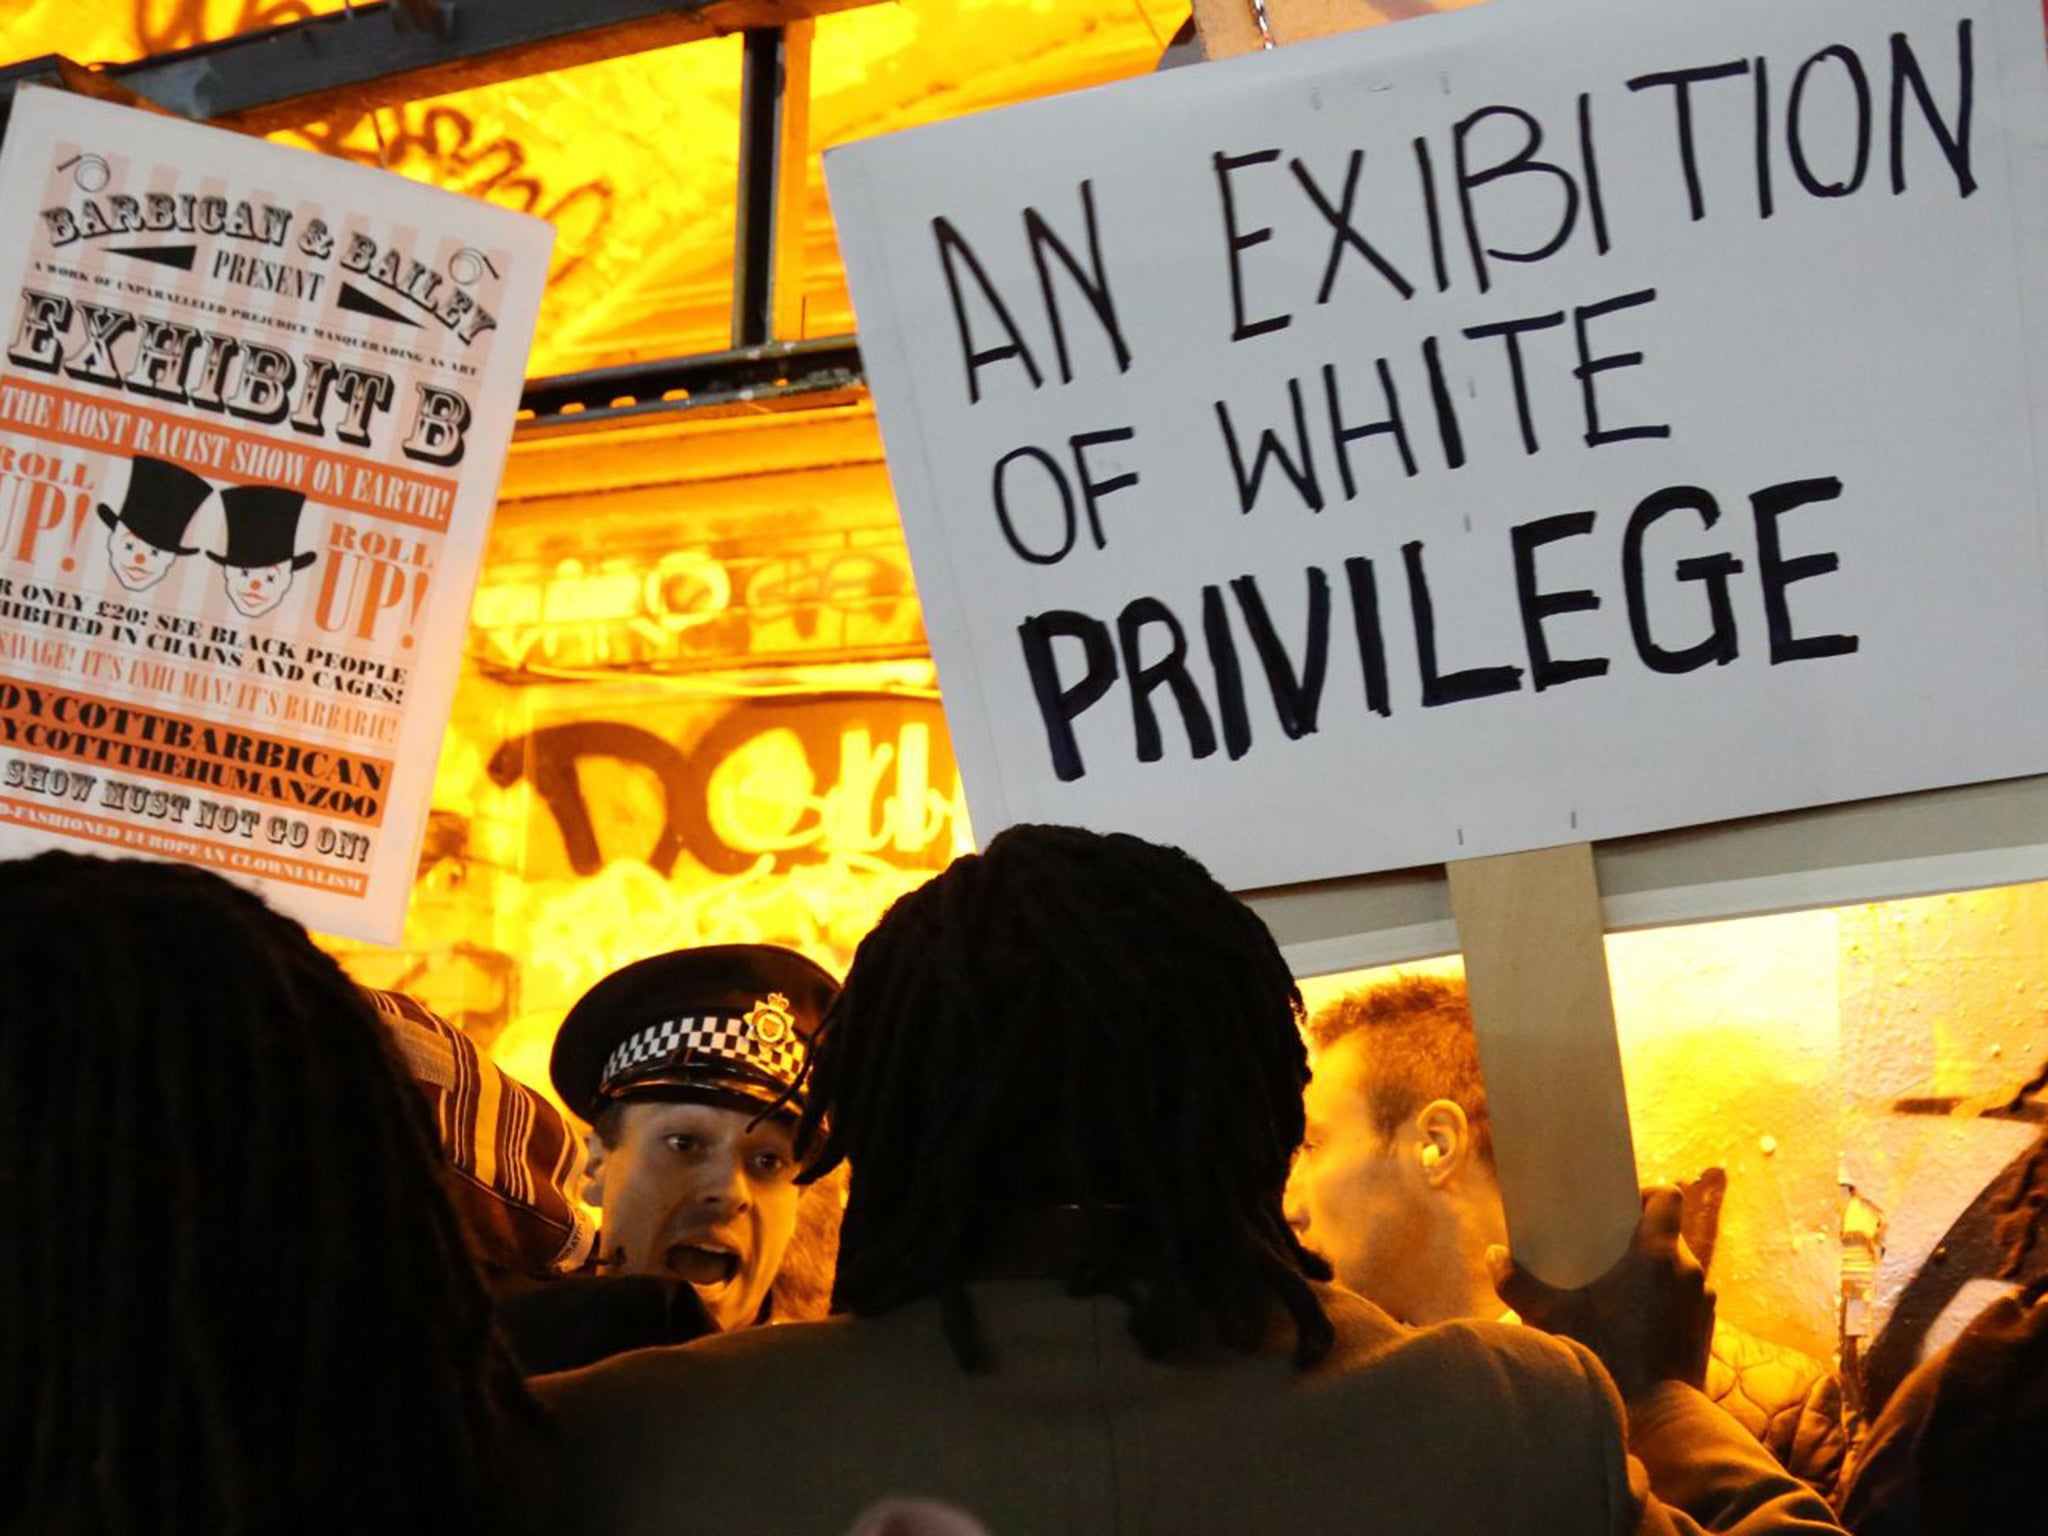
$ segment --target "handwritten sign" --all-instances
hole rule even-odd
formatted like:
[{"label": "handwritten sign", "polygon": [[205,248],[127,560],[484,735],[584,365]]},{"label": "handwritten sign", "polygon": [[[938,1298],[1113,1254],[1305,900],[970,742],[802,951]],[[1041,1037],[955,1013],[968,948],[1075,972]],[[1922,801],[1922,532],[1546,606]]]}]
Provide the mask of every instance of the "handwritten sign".
[{"label": "handwritten sign", "polygon": [[310,925],[367,939],[397,938],[552,239],[545,224],[391,176],[236,135],[58,93],[28,90],[18,97],[0,160],[0,291],[9,310],[0,362],[0,855],[57,845],[200,862],[250,882]]},{"label": "handwritten sign", "polygon": [[836,149],[827,164],[886,442],[978,835],[1027,819],[1114,826],[1191,847],[1237,889],[1404,867],[2048,769],[2048,608],[2040,464],[2048,279],[2048,86],[2039,9],[2028,0],[1738,0],[1615,16],[1609,5],[1486,6],[1161,75]]}]

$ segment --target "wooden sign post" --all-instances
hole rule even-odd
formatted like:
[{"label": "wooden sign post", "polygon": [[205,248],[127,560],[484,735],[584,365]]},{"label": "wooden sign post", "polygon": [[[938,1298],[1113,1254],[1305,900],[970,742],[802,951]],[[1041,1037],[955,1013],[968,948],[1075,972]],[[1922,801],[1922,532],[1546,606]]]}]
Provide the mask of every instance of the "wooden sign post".
[{"label": "wooden sign post", "polygon": [[[1498,1175],[1513,1254],[1523,1267],[1554,1286],[1573,1287],[1592,1281],[1622,1255],[1638,1221],[1639,1193],[1590,843],[1451,862],[1446,865],[1484,1079]],[[1361,0],[1195,0],[1194,15],[1206,55],[1213,59],[1350,30],[1382,19]]]},{"label": "wooden sign post", "polygon": [[1495,1153],[1512,1250],[1523,1267],[1556,1286],[1577,1286],[1592,1280],[1621,1256],[1637,1223],[1639,1199],[1591,846],[1583,844],[1452,862],[1447,868],[1479,1047]]}]

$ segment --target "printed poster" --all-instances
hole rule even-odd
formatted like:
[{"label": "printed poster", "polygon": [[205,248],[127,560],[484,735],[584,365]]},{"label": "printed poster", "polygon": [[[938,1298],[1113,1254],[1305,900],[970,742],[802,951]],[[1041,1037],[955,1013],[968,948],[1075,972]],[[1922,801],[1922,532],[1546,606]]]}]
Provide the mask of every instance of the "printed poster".
[{"label": "printed poster", "polygon": [[0,359],[0,856],[57,847],[200,863],[247,883],[311,927],[379,942],[399,937],[478,571],[544,283],[553,232],[543,222],[390,175],[204,126],[48,90],[20,92],[0,152],[0,292],[9,311]]}]

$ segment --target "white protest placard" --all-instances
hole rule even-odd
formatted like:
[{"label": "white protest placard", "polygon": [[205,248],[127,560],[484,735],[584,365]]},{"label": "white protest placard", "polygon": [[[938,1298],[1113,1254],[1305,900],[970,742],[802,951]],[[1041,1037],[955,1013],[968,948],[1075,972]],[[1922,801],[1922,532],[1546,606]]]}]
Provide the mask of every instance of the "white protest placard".
[{"label": "white protest placard", "polygon": [[1602,838],[2048,770],[2048,593],[2041,463],[2048,270],[2048,80],[2039,7],[2028,0],[1824,0],[1630,8],[1565,0],[1436,15],[954,121],[832,151],[827,164],[872,383],[978,835],[1027,819],[1115,827],[1187,846],[1239,890]]},{"label": "white protest placard", "polygon": [[252,884],[308,925],[386,943],[399,936],[466,629],[468,608],[516,408],[553,235],[545,223],[380,172],[178,120],[45,90],[22,91],[0,146],[0,292],[9,310],[0,360],[0,856],[56,846],[199,862]]}]

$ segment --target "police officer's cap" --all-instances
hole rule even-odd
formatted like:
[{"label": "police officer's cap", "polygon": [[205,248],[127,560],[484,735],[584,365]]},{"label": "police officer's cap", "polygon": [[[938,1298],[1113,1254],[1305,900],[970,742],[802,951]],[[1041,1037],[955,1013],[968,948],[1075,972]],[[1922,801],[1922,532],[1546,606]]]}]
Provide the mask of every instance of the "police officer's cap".
[{"label": "police officer's cap", "polygon": [[782,1098],[801,1074],[808,1045],[840,987],[827,971],[798,953],[771,945],[733,944],[676,951],[635,962],[596,983],[568,1012],[555,1041],[549,1070],[556,1090],[574,1111],[592,1122],[613,1102],[640,1098],[698,1100],[756,1112]]}]

